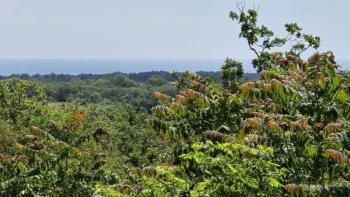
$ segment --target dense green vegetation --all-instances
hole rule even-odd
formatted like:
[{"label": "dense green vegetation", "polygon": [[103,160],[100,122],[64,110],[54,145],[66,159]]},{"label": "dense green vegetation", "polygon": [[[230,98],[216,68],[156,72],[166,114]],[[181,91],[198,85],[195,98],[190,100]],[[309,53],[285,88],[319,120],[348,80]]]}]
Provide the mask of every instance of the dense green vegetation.
[{"label": "dense green vegetation", "polygon": [[[105,103],[110,104],[121,103],[130,105],[139,110],[147,110],[156,105],[156,100],[152,97],[152,92],[157,91],[161,91],[171,95],[176,94],[176,88],[172,87],[168,82],[172,79],[171,74],[166,72],[152,72],[148,73],[144,73],[129,75],[118,73],[99,75],[88,75],[84,74],[76,76],[66,75],[57,75],[53,74],[49,75],[35,75],[31,76],[25,75],[13,75],[6,78],[16,78],[34,81],[43,86],[50,102],[76,102],[81,104],[94,103]],[[149,74],[154,74],[153,76],[149,76]],[[142,81],[134,81],[137,79]]]},{"label": "dense green vegetation", "polygon": [[[137,110],[148,111],[157,104],[156,99],[152,96],[153,92],[158,91],[174,96],[176,93],[176,88],[169,83],[175,80],[172,73],[162,71],[158,72],[151,72],[124,74],[122,73],[100,74],[82,74],[77,76],[61,74],[37,75],[32,76],[24,74],[7,76],[1,77],[3,80],[6,79],[16,78],[25,80],[34,81],[43,87],[50,102],[76,102],[81,104],[94,103],[102,103],[113,104],[118,103],[127,104],[134,107]],[[205,72],[201,71],[197,73],[204,77],[211,78],[216,81],[220,80],[221,72]],[[257,74],[249,73],[244,75],[245,80],[258,78]]]},{"label": "dense green vegetation", "polygon": [[229,16],[241,26],[240,37],[246,39],[249,47],[256,55],[253,63],[261,78],[245,81],[241,63],[231,59],[225,60],[220,77],[204,77],[199,73],[175,73],[173,80],[168,73],[144,74],[144,78],[135,74],[123,75],[119,73],[100,75],[56,75],[14,76],[3,78],[0,83],[0,195],[5,196],[347,196],[350,192],[350,73],[339,70],[332,52],[316,52],[306,60],[301,55],[310,48],[318,49],[321,38],[303,33],[301,28],[294,23],[284,25],[288,36],[278,37],[266,27],[257,24],[257,11],[240,9]]}]

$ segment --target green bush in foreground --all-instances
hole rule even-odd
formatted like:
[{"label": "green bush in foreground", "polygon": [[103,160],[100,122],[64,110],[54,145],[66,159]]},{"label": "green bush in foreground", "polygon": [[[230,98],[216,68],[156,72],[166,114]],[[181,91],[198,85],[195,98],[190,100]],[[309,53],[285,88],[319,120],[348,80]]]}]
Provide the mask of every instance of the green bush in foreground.
[{"label": "green bush in foreground", "polygon": [[[319,48],[319,38],[302,33],[300,28],[295,24],[286,24],[288,36],[284,38],[274,37],[274,33],[265,27],[257,25],[257,13],[253,10],[241,11],[237,13],[231,12],[231,17],[241,25],[241,36],[247,39],[249,47],[256,53],[257,57],[254,62],[262,79],[241,84],[239,89],[233,88],[226,82],[221,88],[195,74],[189,73],[178,79],[179,94],[175,98],[159,93],[155,95],[162,104],[153,109],[155,117],[152,122],[153,128],[182,143],[177,152],[177,162],[169,165],[155,167],[155,174],[145,175],[144,188],[141,192],[142,195],[157,196],[277,196],[285,195],[300,196],[346,196],[350,191],[349,157],[350,153],[350,104],[348,75],[339,71],[332,52],[321,53],[317,52],[308,59],[303,61],[300,54],[309,48]],[[287,52],[274,52],[272,48],[287,45],[288,41],[295,42]],[[231,84],[239,83],[239,78],[232,78],[237,81]]]}]

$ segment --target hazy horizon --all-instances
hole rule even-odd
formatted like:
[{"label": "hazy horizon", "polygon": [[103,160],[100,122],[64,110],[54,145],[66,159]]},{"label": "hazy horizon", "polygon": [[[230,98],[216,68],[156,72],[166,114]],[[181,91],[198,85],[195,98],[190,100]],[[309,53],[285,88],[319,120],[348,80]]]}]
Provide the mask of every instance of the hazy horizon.
[{"label": "hazy horizon", "polygon": [[[167,72],[178,71],[182,72],[185,71],[219,71],[221,66],[224,63],[224,59],[114,59],[93,59],[89,58],[83,59],[26,59],[8,59],[0,58],[0,75],[5,76],[13,74],[48,74],[52,73],[61,74],[70,74],[74,75],[83,74],[102,74],[115,72],[132,73],[155,71],[169,71]],[[250,59],[241,59],[245,73],[253,73],[257,71],[252,67]],[[337,59],[337,63],[341,65],[341,70],[350,70],[350,59],[346,60]]]},{"label": "hazy horizon", "polygon": [[178,71],[182,72],[187,70],[192,71],[219,71],[225,59],[114,59],[109,58],[103,59],[93,59],[89,58],[83,59],[61,59],[63,58],[55,59],[6,59],[0,58],[0,75],[7,76],[13,74],[48,74],[52,73],[61,74],[71,74],[75,75],[80,74],[102,74],[115,72],[132,73],[155,71],[166,71],[170,72],[174,71]]}]

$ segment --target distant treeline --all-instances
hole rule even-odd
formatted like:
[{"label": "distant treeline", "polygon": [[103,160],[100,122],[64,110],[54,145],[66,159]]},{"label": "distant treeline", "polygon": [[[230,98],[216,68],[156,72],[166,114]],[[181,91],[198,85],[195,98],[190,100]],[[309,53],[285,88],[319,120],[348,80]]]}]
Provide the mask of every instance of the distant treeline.
[{"label": "distant treeline", "polygon": [[[115,72],[111,73],[103,74],[81,74],[77,75],[65,74],[57,74],[53,73],[49,74],[36,74],[32,75],[26,74],[15,74],[8,76],[0,76],[0,79],[16,78],[28,80],[43,81],[62,81],[67,82],[75,80],[94,80],[103,79],[115,76],[120,75],[126,76],[127,78],[136,82],[140,82],[142,83],[147,82],[147,80],[154,76],[159,76],[168,81],[174,81],[174,78],[171,72],[161,71],[149,71],[151,72],[128,73]],[[210,77],[215,80],[219,80],[221,75],[221,71],[200,71],[196,73],[204,77]],[[244,73],[244,79],[249,80],[253,80],[258,78],[258,74],[254,73]]]},{"label": "distant treeline", "polygon": [[[87,103],[119,103],[128,104],[138,110],[148,110],[157,104],[155,99],[152,94],[157,91],[173,96],[177,93],[177,89],[169,83],[175,80],[172,73],[161,71],[151,71],[153,72],[131,73],[127,74],[118,72],[106,74],[82,74],[78,75],[60,74],[47,74],[43,75],[35,74],[36,75],[20,74],[0,77],[2,79],[17,78],[36,82],[43,86],[50,102],[77,102],[82,104]],[[210,78],[215,81],[219,81],[221,76],[221,72],[198,72],[199,75]],[[257,74],[246,74],[244,78],[247,80],[258,78]]]}]

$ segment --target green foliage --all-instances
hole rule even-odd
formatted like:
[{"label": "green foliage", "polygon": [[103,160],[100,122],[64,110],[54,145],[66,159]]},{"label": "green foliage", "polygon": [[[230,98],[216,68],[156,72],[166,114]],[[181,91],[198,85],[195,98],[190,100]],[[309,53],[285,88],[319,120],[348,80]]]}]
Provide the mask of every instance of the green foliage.
[{"label": "green foliage", "polygon": [[15,79],[9,79],[11,80],[0,81],[0,119],[2,122],[6,122],[10,124],[15,125],[27,126],[35,124],[36,120],[40,121],[40,119],[35,119],[35,117],[43,117],[45,111],[46,99],[45,94],[42,88],[33,83],[26,81]]},{"label": "green foliage", "polygon": [[[153,164],[158,164],[162,161],[171,159],[166,142],[152,132],[145,123],[146,115],[117,105],[108,106],[92,105],[86,107],[71,103],[72,104],[50,104],[50,110],[38,117],[32,117],[36,127],[29,128],[20,121],[10,124],[6,127],[0,126],[0,151],[0,194],[7,196],[90,196],[96,191],[95,184],[117,184],[126,181],[130,184],[137,184],[139,180],[130,178],[137,175],[137,169]],[[22,132],[14,132],[14,127]],[[46,121],[37,122],[44,117]],[[6,108],[2,110],[11,110]]]},{"label": "green foliage", "polygon": [[[156,169],[157,179],[151,178],[146,179],[146,188],[140,193],[152,196],[180,196],[186,194],[192,196],[247,196],[254,195],[265,196],[272,193],[277,195],[282,193],[280,181],[285,171],[278,168],[279,166],[271,161],[273,157],[273,149],[261,146],[255,148],[251,148],[247,146],[235,143],[223,143],[216,144],[208,140],[206,143],[196,143],[192,145],[193,152],[181,155],[181,167],[169,166],[163,166]],[[176,170],[181,172],[183,173],[176,173]]]},{"label": "green foliage", "polygon": [[[339,70],[332,52],[316,53],[304,61],[300,55],[309,48],[318,48],[321,39],[301,32],[301,28],[294,23],[284,25],[289,36],[277,37],[267,27],[257,25],[257,11],[240,9],[238,13],[233,12],[229,15],[241,25],[240,36],[246,39],[250,48],[257,56],[253,63],[259,72],[260,79],[243,82],[242,64],[228,58],[222,68],[221,84],[193,73],[175,73],[177,91],[162,75],[150,77],[139,84],[123,75],[115,74],[106,75],[102,78],[91,75],[83,75],[73,79],[65,76],[59,76],[60,83],[49,81],[58,76],[51,76],[46,81],[45,88],[56,101],[74,100],[79,102],[47,103],[44,89],[32,82],[16,79],[0,80],[0,196],[208,196],[347,196],[350,191],[350,73]],[[149,108],[155,104],[155,99],[160,103],[152,109],[152,115],[140,112],[142,108]],[[284,46],[292,46],[284,52],[272,50]],[[123,104],[106,104],[114,102]],[[154,92],[154,98],[149,92]]]},{"label": "green foliage", "polygon": [[242,63],[236,61],[231,59],[227,59],[226,58],[225,63],[222,67],[222,75],[221,79],[222,81],[223,87],[229,90],[234,93],[235,92],[237,92],[239,88],[239,86],[243,77],[243,72]]},{"label": "green foliage", "polygon": [[270,57],[270,53],[276,48],[286,46],[290,46],[286,53],[281,52],[277,52],[278,55],[291,55],[299,57],[305,51],[310,48],[318,49],[320,45],[320,37],[307,34],[303,33],[301,28],[295,23],[285,24],[285,28],[287,35],[283,37],[275,36],[275,33],[267,27],[263,25],[259,25],[257,21],[258,17],[258,14],[256,10],[250,9],[246,11],[243,6],[238,6],[238,12],[232,11],[230,12],[230,16],[232,20],[237,21],[240,26],[240,32],[239,37],[245,38],[247,42],[250,49],[254,52],[257,57],[256,59],[253,59],[253,65],[259,72],[269,67],[274,64],[274,61],[280,61],[284,59],[279,59],[275,60]]},{"label": "green foliage", "polygon": [[155,75],[151,77],[147,80],[147,83],[155,86],[161,86],[166,84],[167,82],[164,78],[158,75]]},{"label": "green foliage", "polygon": [[[238,97],[229,93],[222,91],[218,85],[210,82],[210,81],[192,73],[184,73],[183,76],[178,78],[178,86],[181,90],[175,99],[156,91],[155,95],[163,105],[159,105],[153,109],[153,112],[156,117],[151,122],[152,127],[157,131],[161,131],[174,138],[184,138],[190,142],[196,138],[206,139],[206,130],[222,130],[228,134],[239,128],[239,121],[238,123],[241,108]],[[229,130],[227,126],[232,127]]]},{"label": "green foliage", "polygon": [[[339,71],[332,52],[316,53],[306,60],[301,59],[300,54],[309,48],[319,48],[319,38],[301,33],[301,29],[295,24],[287,24],[286,28],[289,35],[285,38],[274,37],[274,33],[265,27],[257,25],[257,13],[253,9],[245,12],[242,8],[238,14],[232,12],[230,16],[241,24],[241,36],[247,39],[249,47],[256,53],[257,57],[253,62],[258,69],[261,79],[241,84],[239,90],[228,93],[213,82],[203,80],[195,74],[187,73],[177,81],[180,94],[174,98],[161,93],[154,94],[162,104],[153,109],[154,117],[150,125],[156,130],[166,133],[169,138],[177,141],[180,145],[175,153],[176,162],[163,170],[147,177],[145,185],[147,194],[156,196],[162,193],[171,196],[189,195],[194,196],[212,195],[217,196],[265,196],[272,195],[319,196],[323,195],[336,196],[345,196],[349,188],[350,170],[349,153],[350,148],[349,117],[349,85],[348,74]],[[291,39],[297,42],[287,52],[271,52],[272,48],[284,46]],[[231,73],[226,70],[223,77],[224,88],[229,88],[228,82],[237,83],[237,77],[228,78]],[[239,68],[238,62],[230,60],[225,63]],[[270,152],[269,157],[259,152]],[[261,47],[261,51],[257,50],[256,46]],[[215,142],[207,141],[209,138]]]}]

